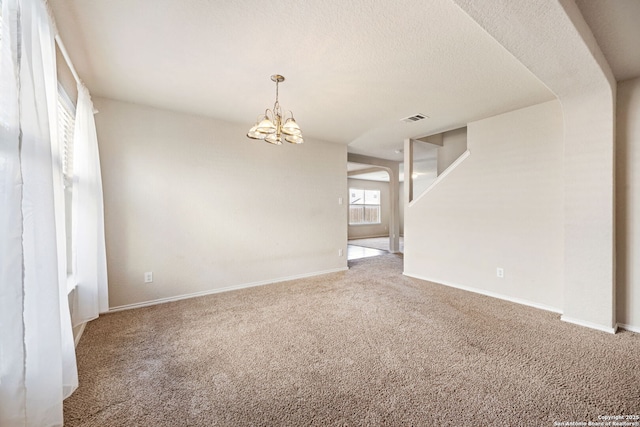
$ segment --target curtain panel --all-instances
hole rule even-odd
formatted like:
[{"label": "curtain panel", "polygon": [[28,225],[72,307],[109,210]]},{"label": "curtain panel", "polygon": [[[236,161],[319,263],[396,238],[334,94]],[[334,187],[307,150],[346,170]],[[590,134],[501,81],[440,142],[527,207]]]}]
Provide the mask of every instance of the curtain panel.
[{"label": "curtain panel", "polygon": [[[78,384],[71,316],[68,304],[65,214],[62,156],[63,149],[57,135],[57,85],[54,24],[45,0],[0,0],[2,19],[0,39],[0,362],[0,426],[58,426],[63,424],[63,400],[74,391]],[[76,122],[82,175],[78,178],[76,243],[76,251],[84,251],[77,261],[81,282],[78,287],[80,298],[74,303],[81,314],[80,321],[96,318],[98,312],[107,310],[102,194],[93,109],[88,92],[82,85]]]},{"label": "curtain panel", "polygon": [[18,39],[18,0],[2,0],[2,32],[0,36],[0,218],[0,419],[0,425],[17,425],[24,416],[24,402],[26,398],[25,379],[23,364],[25,354],[23,340],[25,326],[22,319],[23,298],[22,277],[22,180],[20,164],[20,138],[18,91],[18,66],[17,61]]},{"label": "curtain panel", "polygon": [[76,289],[73,302],[73,326],[78,325],[98,317],[99,313],[108,311],[107,278],[104,224],[103,196],[97,136],[94,117],[94,107],[87,88],[79,82],[74,135],[74,157],[73,210],[72,219],[73,223],[74,269],[74,276],[76,280]]},{"label": "curtain panel", "polygon": [[[57,156],[56,107],[57,86],[54,33],[46,4],[39,0],[27,1],[3,0],[3,23],[7,12],[7,40],[3,36],[2,85],[17,88],[17,97],[9,100],[14,105],[3,105],[2,111],[9,117],[19,117],[11,125],[18,128],[17,139],[11,128],[7,139],[3,138],[3,157],[6,147],[7,157],[1,162],[13,172],[10,176],[3,176],[2,187],[11,197],[6,206],[11,220],[2,222],[3,244],[8,256],[2,260],[2,269],[13,273],[18,266],[20,275],[11,273],[2,284],[3,306],[12,306],[9,318],[3,318],[1,345],[0,422],[3,426],[41,426],[62,425],[62,399],[78,386],[69,313],[59,268],[65,260],[60,250],[65,244],[60,238],[60,218],[55,213],[63,190],[55,161]],[[15,71],[5,70],[4,63],[8,59]]]}]

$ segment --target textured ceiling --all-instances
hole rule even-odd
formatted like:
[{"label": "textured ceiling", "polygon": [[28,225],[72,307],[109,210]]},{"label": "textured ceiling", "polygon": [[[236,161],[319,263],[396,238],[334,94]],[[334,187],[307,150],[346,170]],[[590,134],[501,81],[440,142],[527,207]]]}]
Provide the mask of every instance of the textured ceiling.
[{"label": "textured ceiling", "polygon": [[[275,87],[268,77],[276,72],[288,78],[280,87],[280,103],[284,109],[293,110],[306,138],[348,144],[350,152],[401,161],[402,157],[394,151],[403,147],[403,138],[418,137],[464,126],[467,122],[552,99],[554,95],[529,71],[450,0],[327,0],[308,2],[286,0],[270,3],[248,0],[226,2],[206,0],[149,0],[125,1],[49,0],[62,38],[76,68],[94,96],[101,96],[158,107],[205,115],[250,126],[264,109],[273,106]],[[426,114],[430,118],[408,125],[399,119],[418,113]]]},{"label": "textured ceiling", "polygon": [[640,76],[640,0],[617,0],[613,1],[593,0],[576,0],[577,5],[595,37],[617,81],[620,81]]}]

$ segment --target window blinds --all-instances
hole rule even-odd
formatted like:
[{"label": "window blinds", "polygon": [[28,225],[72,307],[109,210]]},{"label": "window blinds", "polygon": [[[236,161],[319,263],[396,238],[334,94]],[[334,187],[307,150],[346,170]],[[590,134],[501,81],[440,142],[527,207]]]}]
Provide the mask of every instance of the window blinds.
[{"label": "window blinds", "polygon": [[71,187],[73,180],[73,146],[75,122],[75,108],[63,89],[59,86],[58,91],[58,134],[62,144],[62,167],[65,183],[65,187]]}]

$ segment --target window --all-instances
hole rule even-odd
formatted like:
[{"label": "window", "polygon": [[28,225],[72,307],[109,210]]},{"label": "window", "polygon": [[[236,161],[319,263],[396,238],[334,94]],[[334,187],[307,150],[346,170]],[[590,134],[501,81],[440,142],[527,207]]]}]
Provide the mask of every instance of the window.
[{"label": "window", "polygon": [[75,122],[75,108],[72,102],[62,87],[58,84],[58,98],[57,102],[58,110],[58,136],[60,140],[62,168],[64,182],[65,202],[65,220],[66,236],[67,258],[67,274],[69,277],[73,273],[72,240],[72,205],[73,183],[73,145]]},{"label": "window", "polygon": [[58,133],[63,146],[62,161],[62,166],[65,183],[65,187],[71,187],[73,180],[73,139],[75,124],[75,108],[72,102],[62,87],[58,86]]},{"label": "window", "polygon": [[380,190],[369,190],[350,188],[349,191],[349,225],[372,224],[381,224]]}]

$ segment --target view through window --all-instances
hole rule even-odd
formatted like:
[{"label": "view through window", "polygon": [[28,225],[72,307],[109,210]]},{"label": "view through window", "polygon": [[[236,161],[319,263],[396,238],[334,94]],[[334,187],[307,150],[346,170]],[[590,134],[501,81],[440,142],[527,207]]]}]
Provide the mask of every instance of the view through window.
[{"label": "view through window", "polygon": [[381,224],[380,190],[370,190],[351,188],[349,190],[349,225],[368,224]]}]

